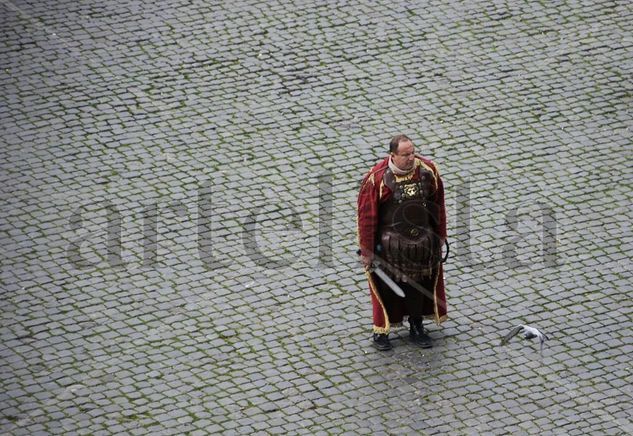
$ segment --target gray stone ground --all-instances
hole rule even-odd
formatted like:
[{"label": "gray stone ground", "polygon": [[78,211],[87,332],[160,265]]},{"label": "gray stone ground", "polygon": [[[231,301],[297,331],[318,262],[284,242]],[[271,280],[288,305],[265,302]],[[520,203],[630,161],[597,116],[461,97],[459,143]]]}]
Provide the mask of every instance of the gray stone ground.
[{"label": "gray stone ground", "polygon": [[[0,234],[3,255],[0,309],[0,434],[208,434],[212,433],[397,434],[633,434],[632,236],[631,232],[633,7],[626,1],[542,2],[329,2],[76,1],[36,2],[1,0],[1,189]],[[383,153],[391,134],[408,132],[421,151],[438,162],[446,184],[453,255],[446,267],[450,320],[430,329],[436,345],[429,352],[408,344],[406,327],[392,332],[395,350],[381,354],[370,347],[371,314],[369,292],[355,255],[355,198],[361,176]],[[537,325],[552,336],[541,357],[536,343],[517,339],[499,348],[499,337],[520,321]]]}]

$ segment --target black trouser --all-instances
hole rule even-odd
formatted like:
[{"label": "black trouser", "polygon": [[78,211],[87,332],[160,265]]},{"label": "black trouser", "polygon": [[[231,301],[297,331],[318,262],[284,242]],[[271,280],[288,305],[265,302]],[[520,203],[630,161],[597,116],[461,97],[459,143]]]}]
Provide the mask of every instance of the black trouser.
[{"label": "black trouser", "polygon": [[[434,315],[434,309],[433,286],[434,282],[433,277],[421,280],[416,285],[417,289],[408,283],[398,282],[397,283],[405,293],[404,303],[404,307],[410,319],[420,318],[424,315]],[[380,294],[383,302],[387,310],[390,320],[399,317],[393,312],[401,303],[402,298],[398,296],[385,284],[380,281]]]}]

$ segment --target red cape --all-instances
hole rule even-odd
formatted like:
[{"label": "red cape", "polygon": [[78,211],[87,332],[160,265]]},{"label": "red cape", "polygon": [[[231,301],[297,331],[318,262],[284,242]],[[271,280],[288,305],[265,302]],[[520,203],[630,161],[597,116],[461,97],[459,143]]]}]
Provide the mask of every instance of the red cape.
[{"label": "red cape", "polygon": [[[379,205],[389,199],[393,193],[383,182],[383,175],[388,168],[389,156],[372,168],[364,177],[358,197],[357,208],[357,226],[358,238],[361,254],[369,254],[373,253],[377,238]],[[404,300],[398,300],[402,307],[390,308],[391,319],[387,314],[387,310],[379,294],[377,284],[380,279],[374,274],[366,272],[370,288],[373,310],[374,332],[379,333],[388,333],[392,324],[399,324],[407,313],[404,307]],[[416,155],[416,167],[420,167],[431,171],[434,176],[436,188],[433,201],[437,205],[438,215],[437,228],[433,229],[444,242],[447,236],[446,215],[443,184],[436,165],[429,159]],[[434,313],[426,317],[433,319],[438,325],[447,319],[447,310],[442,263],[440,264],[434,280],[433,298],[434,302]]]}]

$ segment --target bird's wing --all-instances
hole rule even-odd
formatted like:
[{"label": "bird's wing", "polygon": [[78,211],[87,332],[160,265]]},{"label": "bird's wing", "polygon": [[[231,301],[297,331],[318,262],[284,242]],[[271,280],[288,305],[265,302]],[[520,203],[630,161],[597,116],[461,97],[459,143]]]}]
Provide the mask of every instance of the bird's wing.
[{"label": "bird's wing", "polygon": [[500,345],[502,345],[506,344],[509,340],[520,332],[524,327],[523,325],[519,325],[511,330],[506,336],[502,338]]},{"label": "bird's wing", "polygon": [[540,335],[539,337],[540,343],[540,350],[542,356],[543,350],[544,341],[549,339],[545,333],[539,331]]}]

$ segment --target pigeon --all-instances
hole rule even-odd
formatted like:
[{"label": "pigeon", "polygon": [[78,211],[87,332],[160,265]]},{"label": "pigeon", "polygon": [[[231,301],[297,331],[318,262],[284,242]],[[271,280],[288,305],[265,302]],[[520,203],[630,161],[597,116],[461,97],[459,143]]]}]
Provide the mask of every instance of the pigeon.
[{"label": "pigeon", "polygon": [[542,355],[544,341],[549,339],[546,334],[537,329],[537,328],[526,325],[519,325],[511,330],[506,336],[502,338],[500,345],[505,345],[511,338],[520,333],[523,332],[525,340],[526,339],[538,338],[540,342],[540,351]]}]

